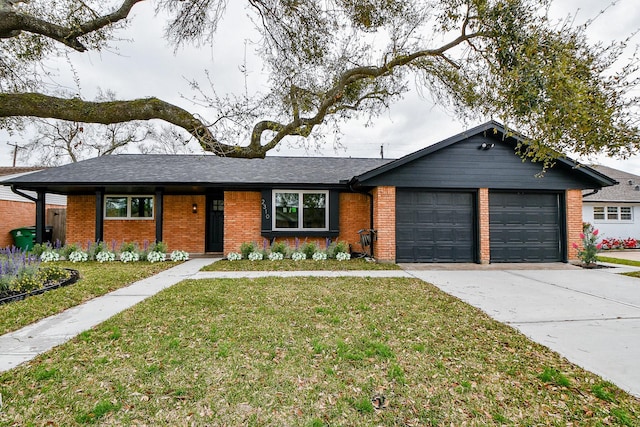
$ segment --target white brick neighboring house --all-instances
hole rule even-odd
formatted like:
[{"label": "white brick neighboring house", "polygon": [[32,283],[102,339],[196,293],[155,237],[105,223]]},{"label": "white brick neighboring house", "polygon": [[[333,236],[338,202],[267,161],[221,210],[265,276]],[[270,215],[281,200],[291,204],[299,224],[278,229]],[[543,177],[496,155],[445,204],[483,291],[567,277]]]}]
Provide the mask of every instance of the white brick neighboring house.
[{"label": "white brick neighboring house", "polygon": [[603,238],[608,239],[614,238],[625,239],[631,237],[640,240],[640,176],[605,166],[592,166],[593,169],[618,181],[617,185],[605,187],[595,193],[585,191],[583,197],[583,221],[590,223],[598,230]]},{"label": "white brick neighboring house", "polygon": [[[36,203],[13,192],[10,187],[0,185],[0,248],[12,245],[13,241],[10,231],[15,228],[35,225],[36,211]],[[18,177],[44,169],[40,167],[0,167],[0,182],[4,180]],[[66,208],[67,200],[66,196],[54,194],[46,194],[46,201],[47,208]],[[36,193],[28,191],[23,192],[32,197],[36,197]]]}]

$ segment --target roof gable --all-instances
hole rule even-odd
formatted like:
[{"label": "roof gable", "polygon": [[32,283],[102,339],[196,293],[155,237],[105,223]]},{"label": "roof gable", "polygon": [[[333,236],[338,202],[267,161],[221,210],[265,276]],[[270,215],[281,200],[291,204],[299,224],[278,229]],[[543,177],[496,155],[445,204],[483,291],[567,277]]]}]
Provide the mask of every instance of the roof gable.
[{"label": "roof gable", "polygon": [[515,152],[515,146],[522,139],[517,136],[511,136],[500,123],[491,121],[427,147],[355,177],[354,184],[365,186],[387,185],[409,187],[450,188],[536,189],[541,190],[561,190],[569,188],[599,188],[603,186],[613,185],[616,181],[586,166],[582,166],[568,158],[558,158],[554,167],[543,172],[541,164],[522,160]]}]

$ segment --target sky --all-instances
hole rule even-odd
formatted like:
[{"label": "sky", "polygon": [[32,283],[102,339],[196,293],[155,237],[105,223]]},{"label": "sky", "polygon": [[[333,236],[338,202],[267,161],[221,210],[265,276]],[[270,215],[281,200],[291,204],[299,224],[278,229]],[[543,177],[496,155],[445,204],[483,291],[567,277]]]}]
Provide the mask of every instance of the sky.
[{"label": "sky", "polygon": [[[198,48],[186,47],[175,52],[162,37],[162,20],[154,16],[152,2],[142,2],[133,8],[130,27],[117,35],[130,41],[117,42],[114,49],[99,52],[69,53],[80,82],[80,92],[85,99],[93,99],[98,88],[114,90],[121,100],[155,96],[206,116],[208,112],[191,104],[189,98],[193,95],[186,80],[194,78],[204,81],[205,69],[209,70],[219,92],[242,90],[246,83],[249,91],[258,90],[264,78],[260,64],[251,53],[255,47],[244,7],[245,2],[230,1],[227,13],[219,28],[213,45]],[[363,120],[349,122],[343,126],[339,147],[329,137],[321,148],[307,149],[291,146],[286,142],[268,155],[359,157],[379,157],[382,145],[385,158],[397,158],[438,142],[484,122],[464,123],[413,89],[400,101],[392,104],[390,109],[368,126]],[[622,39],[640,26],[640,8],[635,7],[636,0],[620,0],[594,22],[587,33],[593,42]],[[575,13],[578,24],[596,16],[605,2],[601,0],[553,0],[550,16],[560,19]],[[0,131],[0,166],[11,166],[13,159],[11,143],[21,145],[33,136],[26,134],[10,136]],[[626,160],[615,159],[599,156],[591,161],[640,175],[640,154]],[[74,93],[78,91],[68,72],[68,62],[61,60],[47,65],[60,71],[56,82]],[[248,73],[246,81],[239,69],[246,59]],[[31,162],[19,161],[17,165],[27,165]],[[640,43],[639,36],[633,42]]]}]

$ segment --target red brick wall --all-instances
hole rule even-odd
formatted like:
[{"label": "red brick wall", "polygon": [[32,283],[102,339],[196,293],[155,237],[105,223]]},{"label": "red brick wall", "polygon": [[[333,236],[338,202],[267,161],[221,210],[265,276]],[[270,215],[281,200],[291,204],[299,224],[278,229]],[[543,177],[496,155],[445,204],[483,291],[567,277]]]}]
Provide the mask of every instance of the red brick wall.
[{"label": "red brick wall", "polygon": [[364,194],[356,193],[340,193],[340,211],[339,226],[340,234],[338,238],[339,241],[344,241],[352,245],[353,249],[358,252],[362,251],[358,231],[362,229],[368,229],[372,227],[370,224],[370,197]]},{"label": "red brick wall", "polygon": [[[203,195],[165,195],[164,202],[163,240],[167,245],[170,251],[178,249],[193,253],[204,253],[206,233],[205,225],[206,219],[206,197]],[[192,211],[192,207],[194,203],[198,205],[198,210],[195,215]]]},{"label": "red brick wall", "polygon": [[[206,207],[205,196],[181,196],[165,195],[164,200],[163,240],[167,245],[169,250],[179,249],[192,253],[203,253],[205,249],[205,229]],[[67,208],[67,243],[78,243],[84,246],[95,239],[95,195],[86,196],[69,196]],[[142,245],[145,241],[150,243],[155,241],[156,220],[126,220],[104,219],[104,240],[110,247],[115,240],[117,249],[122,242],[136,242]],[[193,215],[192,210],[193,203],[198,203],[198,213]]]},{"label": "red brick wall", "polygon": [[[35,203],[31,202],[25,202],[2,200],[0,203],[0,248],[4,248],[8,246],[12,246],[14,242],[10,232],[13,229],[28,226],[34,226],[36,222],[36,210]],[[65,206],[47,204],[45,209],[60,208],[65,208]]]},{"label": "red brick wall", "polygon": [[567,244],[568,252],[568,260],[573,261],[578,259],[577,250],[573,246],[573,244],[581,245],[581,240],[579,236],[583,231],[582,226],[583,222],[582,215],[582,190],[566,190],[566,204],[567,232],[568,240]]},{"label": "red brick wall", "polygon": [[262,241],[261,232],[261,192],[237,191],[226,191],[224,194],[224,254],[231,252],[238,252],[242,243],[247,242],[256,242],[260,245]]},{"label": "red brick wall", "polygon": [[82,196],[67,196],[67,217],[66,244],[80,244],[86,246],[87,242],[95,240],[95,206],[96,200],[94,195],[86,195]]},{"label": "red brick wall", "polygon": [[478,193],[479,215],[479,224],[480,246],[480,263],[489,263],[490,259],[490,231],[489,208],[489,190],[486,188],[480,188]]},{"label": "red brick wall", "polygon": [[373,190],[374,202],[374,227],[377,231],[377,240],[374,244],[374,257],[380,261],[395,261],[396,255],[395,249],[396,245],[396,237],[395,233],[396,229],[395,218],[396,194],[395,187],[382,187],[377,187]]}]

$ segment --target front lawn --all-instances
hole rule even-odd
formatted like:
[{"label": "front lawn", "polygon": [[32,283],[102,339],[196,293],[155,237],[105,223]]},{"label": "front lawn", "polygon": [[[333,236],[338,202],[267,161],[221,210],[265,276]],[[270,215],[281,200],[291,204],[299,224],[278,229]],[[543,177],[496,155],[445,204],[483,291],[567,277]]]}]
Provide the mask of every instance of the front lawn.
[{"label": "front lawn", "polygon": [[327,278],[263,278],[259,279],[188,280],[177,284],[27,364],[0,375],[0,392],[3,398],[0,425],[177,425],[317,426],[540,425],[566,426],[639,425],[640,402],[602,379],[581,369],[474,308],[417,279]]},{"label": "front lawn", "polygon": [[354,259],[342,261],[331,259],[320,261],[315,261],[310,259],[295,261],[288,259],[276,261],[267,260],[253,261],[244,259],[233,261],[223,260],[215,262],[200,269],[203,271],[312,271],[316,270],[343,271],[366,270],[400,270],[400,267],[395,264],[385,263],[378,263],[361,259]]},{"label": "front lawn", "polygon": [[632,266],[636,267],[640,267],[640,261],[629,260],[625,259],[610,257],[602,256],[598,256],[597,259],[600,262],[612,263],[617,264]]},{"label": "front lawn", "polygon": [[146,262],[128,263],[114,262],[106,264],[95,262],[72,263],[68,262],[58,262],[51,264],[67,268],[77,269],[82,278],[72,285],[49,291],[43,294],[29,297],[24,300],[0,305],[0,335],[19,329],[41,319],[58,313],[89,300],[130,284],[176,265],[172,262],[152,263]]}]

